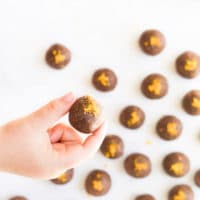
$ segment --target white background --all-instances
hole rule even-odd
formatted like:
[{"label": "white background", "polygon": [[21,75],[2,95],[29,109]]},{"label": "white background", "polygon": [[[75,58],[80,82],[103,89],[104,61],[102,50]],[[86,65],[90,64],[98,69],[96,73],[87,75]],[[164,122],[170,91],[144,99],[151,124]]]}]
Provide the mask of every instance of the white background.
[{"label": "white background", "polygon": [[[68,185],[58,186],[46,181],[39,181],[2,173],[0,175],[0,199],[5,200],[14,195],[19,194],[26,196],[31,200],[69,200],[96,199],[87,195],[84,190],[84,179],[88,172],[94,168],[105,169],[112,175],[112,188],[108,195],[97,199],[133,200],[137,194],[150,193],[160,200],[167,200],[167,192],[174,185],[180,183],[187,183],[191,185],[196,195],[195,199],[200,199],[200,190],[193,184],[193,174],[200,166],[200,118],[187,115],[182,109],[180,102],[184,94],[192,89],[200,89],[200,77],[193,80],[186,80],[177,75],[174,68],[174,60],[182,51],[191,50],[200,53],[200,1],[196,0],[169,1],[119,0],[15,0],[0,0],[0,120],[2,124],[9,120],[19,117],[30,112],[46,103],[50,100],[69,91],[73,91],[77,96],[89,94],[95,97],[104,105],[109,125],[107,133],[118,134],[123,138],[125,143],[125,156],[115,161],[106,160],[99,152],[89,161],[76,169],[74,178]],[[140,83],[145,76],[154,72],[159,72],[165,75],[169,80],[170,88],[168,96],[161,100],[152,101],[144,98],[140,91]],[[167,41],[167,46],[163,53],[155,57],[150,57],[143,54],[138,47],[138,38],[142,31],[149,28],[157,28],[165,34]],[[135,179],[128,176],[123,169],[123,160],[131,152],[139,152],[147,154],[152,160],[153,170],[150,176],[144,179]],[[187,176],[177,179],[170,177],[163,172],[161,161],[166,154],[173,151],[181,151],[187,154],[191,161],[191,171]],[[178,140],[171,142],[162,141],[155,133],[154,129],[156,121],[165,114],[173,114],[180,118],[184,124],[183,134]],[[72,60],[68,67],[59,71],[49,68],[44,61],[44,55],[48,47],[55,42],[64,43],[72,52]],[[90,82],[91,76],[95,69],[105,66],[111,68],[117,73],[119,82],[116,90],[110,93],[100,93],[93,88]],[[134,104],[142,107],[146,114],[146,120],[144,126],[137,130],[128,130],[120,126],[118,122],[118,115],[122,108],[129,104]],[[146,144],[149,139],[152,144]]]}]

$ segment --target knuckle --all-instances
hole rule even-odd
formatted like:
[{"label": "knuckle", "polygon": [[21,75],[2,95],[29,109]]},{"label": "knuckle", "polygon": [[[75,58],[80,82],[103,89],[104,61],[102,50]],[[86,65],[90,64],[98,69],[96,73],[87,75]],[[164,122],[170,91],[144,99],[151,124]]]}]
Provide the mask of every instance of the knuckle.
[{"label": "knuckle", "polygon": [[59,108],[59,104],[58,100],[55,100],[51,102],[48,104],[48,109],[51,111],[58,110]]}]

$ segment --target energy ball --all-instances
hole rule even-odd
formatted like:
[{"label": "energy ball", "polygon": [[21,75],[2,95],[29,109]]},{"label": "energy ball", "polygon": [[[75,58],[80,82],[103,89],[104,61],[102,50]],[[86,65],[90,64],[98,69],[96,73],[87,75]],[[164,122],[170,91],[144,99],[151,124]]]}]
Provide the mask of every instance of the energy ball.
[{"label": "energy ball", "polygon": [[183,184],[179,185],[178,185],[174,187],[169,191],[168,196],[168,200],[194,200],[194,193],[190,186]]},{"label": "energy ball", "polygon": [[189,171],[190,167],[190,162],[188,158],[185,154],[179,152],[175,152],[175,153],[168,154],[164,159],[163,161],[163,165],[164,169],[168,175],[172,176],[173,177],[182,177],[186,175]]},{"label": "energy ball", "polygon": [[115,73],[111,69],[105,68],[103,68],[98,70],[93,74],[92,81],[92,82],[95,88],[98,90],[105,92],[111,91],[116,87],[117,83],[117,77]]},{"label": "energy ball", "polygon": [[143,81],[141,87],[142,92],[147,98],[154,99],[159,99],[167,95],[168,91],[168,82],[166,78],[163,75],[159,74],[150,74],[152,75],[148,75]]},{"label": "energy ball", "polygon": [[76,101],[72,106],[69,112],[69,121],[72,126],[79,131],[83,133],[91,133],[97,129],[101,125],[103,120],[102,113],[102,108],[98,102],[96,100],[89,96],[84,96],[80,98],[76,100]]},{"label": "energy ball", "polygon": [[29,200],[25,197],[21,196],[16,196],[9,199],[10,200]]},{"label": "energy ball", "polygon": [[119,136],[115,135],[109,135],[107,136],[106,136],[100,148],[100,150],[105,157],[112,159],[118,158],[122,156],[124,151],[124,145],[122,140]]},{"label": "energy ball", "polygon": [[157,134],[163,139],[166,140],[173,140],[177,138],[181,135],[182,131],[182,124],[180,120],[174,116],[168,115],[169,116],[165,116],[160,119],[157,124],[156,129]]},{"label": "energy ball", "polygon": [[121,111],[119,119],[121,124],[125,127],[131,129],[136,129],[142,126],[144,122],[145,118],[145,114],[142,109],[136,106],[132,106],[132,105],[126,107]]},{"label": "energy ball", "polygon": [[51,46],[48,50],[46,54],[46,60],[47,64],[53,68],[57,69],[61,69],[63,68],[70,62],[71,58],[71,53],[69,49],[68,49],[64,46],[60,44],[55,44]]},{"label": "energy ball", "polygon": [[151,171],[151,162],[149,158],[146,155],[138,153],[133,153],[135,154],[131,154],[125,159],[124,164],[125,169],[128,174],[133,177],[138,178],[143,178],[149,175]]},{"label": "energy ball", "polygon": [[102,170],[94,170],[90,172],[86,179],[85,184],[85,188],[88,193],[94,196],[100,196],[104,195],[109,192],[109,191],[111,187],[111,180],[110,176],[106,171]]},{"label": "energy ball", "polygon": [[135,198],[135,200],[155,200],[155,199],[152,195],[148,194],[143,194],[145,195],[140,195]]},{"label": "energy ball", "polygon": [[200,90],[193,90],[189,92],[184,96],[182,103],[182,105],[184,109],[188,114],[193,115],[200,115]]},{"label": "energy ball", "polygon": [[189,79],[194,78],[198,76],[200,72],[200,56],[195,53],[191,51],[187,51],[178,56],[178,58],[176,60],[176,69],[177,71],[181,76]]},{"label": "energy ball", "polygon": [[200,170],[198,170],[195,174],[194,179],[196,186],[200,187]]},{"label": "energy ball", "polygon": [[160,53],[165,47],[165,38],[163,34],[160,31],[156,30],[148,30],[144,32],[143,32],[140,38],[139,43],[139,44],[141,48],[146,54],[154,56]]},{"label": "energy ball", "polygon": [[73,177],[74,171],[73,169],[70,169],[68,170],[64,173],[60,175],[60,176],[56,178],[51,180],[53,183],[60,185],[65,184],[69,182],[70,182]]}]

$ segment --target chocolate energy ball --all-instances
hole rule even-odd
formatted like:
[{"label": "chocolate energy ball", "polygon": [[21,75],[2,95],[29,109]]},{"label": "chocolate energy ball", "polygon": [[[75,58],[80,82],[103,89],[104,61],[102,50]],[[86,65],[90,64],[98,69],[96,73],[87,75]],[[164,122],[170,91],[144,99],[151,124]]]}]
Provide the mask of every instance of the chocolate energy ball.
[{"label": "chocolate energy ball", "polygon": [[135,154],[131,154],[125,159],[124,164],[124,166],[126,171],[129,175],[134,177],[137,178],[143,178],[149,175],[151,171],[151,162],[149,158],[146,155],[138,153],[133,153]]},{"label": "chocolate energy ball", "polygon": [[53,183],[58,184],[60,185],[65,184],[69,182],[70,182],[73,177],[74,171],[73,169],[70,169],[68,170],[64,173],[60,175],[60,176],[56,178],[51,180]]},{"label": "chocolate energy ball", "polygon": [[184,96],[182,103],[182,105],[184,109],[188,114],[193,115],[200,115],[200,90],[193,90],[189,92]]},{"label": "chocolate energy ball", "polygon": [[68,49],[64,46],[60,44],[55,44],[51,46],[48,50],[46,54],[46,60],[47,64],[53,68],[57,69],[61,69],[63,68],[70,62],[71,58],[71,53],[69,49]]},{"label": "chocolate energy ball", "polygon": [[178,152],[174,152],[176,153],[171,153],[166,156],[163,161],[163,165],[164,169],[168,175],[175,177],[182,177],[188,173],[190,168],[190,162],[188,158],[185,154]]},{"label": "chocolate energy ball", "polygon": [[195,174],[194,179],[195,183],[199,188],[200,186],[200,170],[198,170]]},{"label": "chocolate energy ball", "polygon": [[106,171],[102,170],[94,170],[90,172],[86,179],[85,184],[86,191],[90,194],[94,196],[100,196],[104,195],[109,192],[109,191],[111,187],[111,180],[110,176]]},{"label": "chocolate energy ball", "polygon": [[194,193],[190,186],[183,184],[179,185],[178,185],[174,187],[169,191],[168,196],[168,200],[194,200]]},{"label": "chocolate energy ball", "polygon": [[158,122],[156,128],[157,133],[162,139],[167,140],[173,140],[179,137],[182,132],[182,124],[180,120],[174,116],[169,115],[161,118]]},{"label": "chocolate energy ball", "polygon": [[9,199],[10,200],[28,200],[26,197],[22,196],[16,196]]},{"label": "chocolate energy ball", "polygon": [[119,136],[115,135],[110,135],[106,136],[100,148],[101,151],[104,156],[108,158],[113,159],[118,158],[122,156],[124,151],[124,145],[122,140]]},{"label": "chocolate energy ball", "polygon": [[150,74],[152,75],[148,75],[143,81],[141,87],[142,92],[147,98],[154,99],[159,99],[167,95],[168,91],[168,82],[166,78],[163,75],[159,74]]},{"label": "chocolate energy ball", "polygon": [[125,127],[131,129],[136,129],[142,126],[144,122],[145,118],[145,114],[142,109],[136,106],[132,106],[132,105],[126,107],[121,111],[119,119],[121,124]]},{"label": "chocolate energy ball", "polygon": [[148,30],[144,32],[143,32],[140,38],[139,43],[140,46],[143,51],[147,54],[154,56],[160,53],[165,47],[165,38],[163,34],[160,31],[156,30]]},{"label": "chocolate energy ball", "polygon": [[98,70],[93,74],[92,81],[92,82],[95,88],[98,90],[105,92],[113,90],[116,87],[117,83],[117,77],[115,73],[111,69],[105,68],[103,68]]},{"label": "chocolate energy ball", "polygon": [[140,195],[135,198],[135,200],[155,200],[155,199],[152,195],[148,194],[143,194],[145,195]]},{"label": "chocolate energy ball", "polygon": [[76,100],[76,101],[72,106],[69,112],[69,121],[72,126],[79,131],[85,133],[91,133],[97,129],[102,123],[103,119],[102,115],[103,115],[102,111],[102,107],[100,105],[96,100],[89,96],[84,96],[80,98]]},{"label": "chocolate energy ball", "polygon": [[196,53],[189,51],[187,51],[178,56],[178,58],[176,60],[176,69],[179,74],[184,77],[189,79],[194,78],[198,75],[199,75],[200,71],[200,57]]}]

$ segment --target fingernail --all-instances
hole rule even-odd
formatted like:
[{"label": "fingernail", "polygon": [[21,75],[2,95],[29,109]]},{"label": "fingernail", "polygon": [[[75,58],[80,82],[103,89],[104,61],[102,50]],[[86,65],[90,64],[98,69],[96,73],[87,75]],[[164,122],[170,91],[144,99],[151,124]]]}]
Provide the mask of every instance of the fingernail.
[{"label": "fingernail", "polygon": [[70,92],[68,93],[62,97],[60,98],[67,103],[68,103],[72,102],[75,98],[75,97],[72,92]]}]

